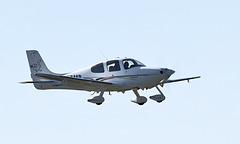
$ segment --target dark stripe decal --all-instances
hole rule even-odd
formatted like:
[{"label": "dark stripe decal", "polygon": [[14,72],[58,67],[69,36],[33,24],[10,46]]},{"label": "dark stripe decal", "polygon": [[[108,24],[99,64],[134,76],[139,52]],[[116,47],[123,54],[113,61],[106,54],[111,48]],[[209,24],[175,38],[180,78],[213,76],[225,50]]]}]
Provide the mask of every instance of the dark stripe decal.
[{"label": "dark stripe decal", "polygon": [[97,81],[103,81],[116,78],[124,78],[124,79],[128,78],[132,78],[132,80],[133,80],[140,76],[145,76],[154,75],[156,74],[141,74],[139,75],[128,75],[118,76],[104,77],[82,77],[88,79],[90,79],[88,78],[92,79],[96,78]]}]

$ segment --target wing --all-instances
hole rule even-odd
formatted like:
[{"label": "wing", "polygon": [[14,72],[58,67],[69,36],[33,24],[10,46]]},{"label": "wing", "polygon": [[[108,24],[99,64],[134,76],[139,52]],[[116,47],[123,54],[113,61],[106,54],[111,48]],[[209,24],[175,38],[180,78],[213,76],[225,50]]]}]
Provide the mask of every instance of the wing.
[{"label": "wing", "polygon": [[20,82],[21,84],[34,83],[32,84],[38,83],[45,84],[49,84],[51,85],[43,88],[46,89],[68,89],[81,90],[92,91],[96,91],[96,92],[104,90],[107,91],[122,91],[128,88],[128,87],[125,86],[117,83],[104,82],[104,81],[90,79],[76,78],[68,77],[63,75],[57,74],[35,73],[34,76],[42,78],[41,81],[30,81]]},{"label": "wing", "polygon": [[183,78],[181,79],[169,80],[164,81],[163,84],[168,83],[170,83],[182,81],[188,81],[189,83],[190,80],[200,78],[202,76],[197,76],[197,77]]},{"label": "wing", "polygon": [[114,83],[99,81],[91,79],[74,78],[61,75],[50,74],[42,73],[36,73],[35,76],[43,78],[50,82],[51,81],[57,81],[61,83],[60,85],[67,86],[69,90],[70,89],[80,90],[93,91],[100,91],[104,90],[108,91],[113,90],[115,91],[122,88],[124,86]]},{"label": "wing", "polygon": [[83,84],[90,85],[113,85],[113,83],[104,82],[90,79],[75,78],[59,75],[48,74],[42,73],[36,73],[35,76],[37,76],[47,79],[55,80],[59,81],[70,82]]}]

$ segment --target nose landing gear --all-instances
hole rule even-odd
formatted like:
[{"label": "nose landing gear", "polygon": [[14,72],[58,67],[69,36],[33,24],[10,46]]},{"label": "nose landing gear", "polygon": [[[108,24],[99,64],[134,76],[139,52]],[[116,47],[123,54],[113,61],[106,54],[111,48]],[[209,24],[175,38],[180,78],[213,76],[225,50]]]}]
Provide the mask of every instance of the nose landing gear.
[{"label": "nose landing gear", "polygon": [[160,103],[166,99],[164,95],[158,87],[156,85],[156,87],[160,94],[154,95],[155,96],[150,96],[150,100],[151,99],[158,102],[159,103]]}]

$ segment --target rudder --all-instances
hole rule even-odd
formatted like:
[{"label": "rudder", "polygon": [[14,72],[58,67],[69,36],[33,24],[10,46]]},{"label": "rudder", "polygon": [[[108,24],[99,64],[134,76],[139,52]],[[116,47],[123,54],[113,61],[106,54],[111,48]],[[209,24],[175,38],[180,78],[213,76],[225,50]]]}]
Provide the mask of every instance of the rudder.
[{"label": "rudder", "polygon": [[[47,67],[43,60],[38,51],[34,50],[28,50],[26,51],[28,60],[31,73],[31,77],[33,80],[33,82],[45,81],[47,79],[41,79],[43,78],[37,77],[35,75],[36,73],[40,73],[53,74]],[[43,89],[44,88],[44,84],[38,83],[34,83],[35,88],[39,89]]]},{"label": "rudder", "polygon": [[52,73],[47,67],[43,60],[38,51],[34,50],[28,50],[26,51],[27,55],[30,68],[31,74],[40,73],[45,73],[52,74]]},{"label": "rudder", "polygon": [[50,89],[59,88],[55,86],[60,82],[55,83],[55,81],[50,79],[43,78],[39,76],[35,75],[40,73],[45,74],[50,74],[59,75],[52,72],[48,69],[42,58],[37,50],[27,50],[26,52],[30,69],[31,73],[31,77],[33,81],[21,82],[22,84],[29,83],[33,83],[34,87],[37,89],[41,90]]}]

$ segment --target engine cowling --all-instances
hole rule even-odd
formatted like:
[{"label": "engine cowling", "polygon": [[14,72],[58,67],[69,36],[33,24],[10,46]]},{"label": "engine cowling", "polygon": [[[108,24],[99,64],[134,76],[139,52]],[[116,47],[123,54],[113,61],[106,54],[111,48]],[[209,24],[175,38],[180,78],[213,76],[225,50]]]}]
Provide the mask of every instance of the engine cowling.
[{"label": "engine cowling", "polygon": [[139,96],[137,97],[132,99],[131,101],[140,105],[142,105],[147,102],[147,98],[143,96]]}]

